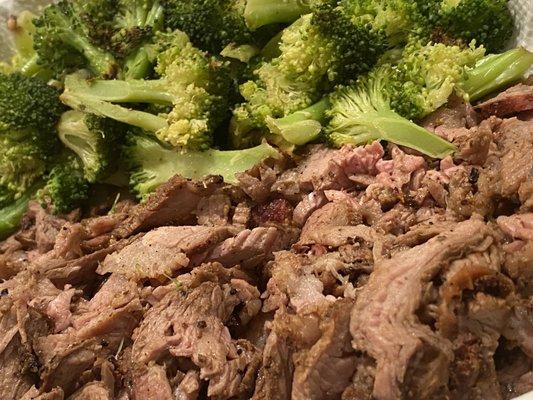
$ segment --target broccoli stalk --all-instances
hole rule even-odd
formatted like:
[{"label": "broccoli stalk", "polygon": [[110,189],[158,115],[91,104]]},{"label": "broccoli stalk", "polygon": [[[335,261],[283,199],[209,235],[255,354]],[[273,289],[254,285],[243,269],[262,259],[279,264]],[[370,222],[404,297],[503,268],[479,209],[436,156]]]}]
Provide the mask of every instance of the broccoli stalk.
[{"label": "broccoli stalk", "polygon": [[4,240],[6,238],[18,229],[21,220],[27,210],[29,201],[34,198],[36,193],[42,185],[42,183],[38,182],[21,195],[17,200],[4,207],[0,208],[0,240]]},{"label": "broccoli stalk", "polygon": [[453,153],[456,149],[452,144],[401,116],[391,109],[387,86],[390,71],[386,68],[382,67],[375,70],[367,77],[360,80],[356,86],[340,89],[331,96],[331,109],[327,112],[331,119],[327,131],[328,138],[333,145],[339,147],[346,144],[359,145],[366,144],[376,140],[384,140],[414,149],[433,158],[442,158]]},{"label": "broccoli stalk", "polygon": [[145,136],[133,135],[129,138],[129,142],[125,149],[124,158],[131,163],[130,187],[142,199],[146,199],[150,193],[173,176],[177,174],[190,179],[201,179],[209,175],[221,175],[227,183],[236,183],[236,174],[247,170],[267,158],[277,158],[281,155],[272,147],[265,142],[256,147],[244,150],[224,151],[212,149],[202,152],[189,151],[181,153],[163,147],[156,141]]},{"label": "broccoli stalk", "polygon": [[298,111],[282,118],[276,119],[267,116],[266,124],[273,134],[281,136],[286,142],[296,145],[303,145],[318,138],[322,130],[323,125],[326,121],[326,113],[330,106],[329,99],[326,97],[308,108]]},{"label": "broccoli stalk", "polygon": [[459,90],[464,93],[469,101],[475,101],[487,95],[496,90],[506,86],[522,78],[526,72],[530,69],[533,64],[533,54],[525,49],[521,47],[499,54],[495,54],[487,56],[480,60],[473,69],[467,71],[466,78],[459,85]]},{"label": "broccoli stalk", "polygon": [[310,8],[306,1],[298,0],[247,0],[244,12],[244,17],[246,24],[252,31],[266,25],[280,23],[291,23],[300,17],[300,16],[309,12]]}]

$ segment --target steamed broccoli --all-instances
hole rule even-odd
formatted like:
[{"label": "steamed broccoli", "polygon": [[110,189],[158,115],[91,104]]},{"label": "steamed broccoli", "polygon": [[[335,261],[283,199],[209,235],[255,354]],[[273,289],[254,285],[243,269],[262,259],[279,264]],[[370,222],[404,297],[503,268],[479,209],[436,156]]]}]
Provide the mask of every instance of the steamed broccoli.
[{"label": "steamed broccoli", "polygon": [[125,79],[138,79],[145,78],[151,70],[153,58],[150,54],[150,49],[154,38],[157,32],[163,31],[164,13],[164,9],[159,0],[121,0],[117,2],[117,11],[113,23],[114,34],[111,39],[113,49],[119,58],[123,58],[123,74]]},{"label": "steamed broccoli", "polygon": [[59,143],[55,131],[55,125],[64,108],[58,99],[59,91],[37,78],[27,77],[17,74],[0,74],[0,203],[0,207],[22,196],[44,173],[46,169],[46,164],[56,151]]},{"label": "steamed broccoli", "polygon": [[76,208],[80,207],[85,200],[87,200],[89,187],[89,182],[84,178],[83,166],[76,156],[72,155],[64,155],[58,159],[55,166],[50,171],[45,178],[46,180],[44,187],[37,192],[37,196],[44,205],[49,205],[54,213],[61,214],[69,212]]},{"label": "steamed broccoli", "polygon": [[391,96],[391,104],[394,109],[406,118],[413,119],[420,119],[445,104],[468,67],[472,67],[484,56],[485,50],[481,48],[472,47],[463,48],[457,45],[448,46],[442,43],[422,45],[416,43],[406,47],[399,63],[390,69],[390,75],[394,77],[390,82],[396,91]]},{"label": "steamed broccoli", "polygon": [[511,38],[513,31],[513,19],[507,6],[508,0],[442,0],[439,11],[438,21],[436,28],[448,36],[455,39],[461,39],[465,43],[469,43],[474,39],[477,45],[482,45],[486,48],[488,52],[497,52],[502,50]]},{"label": "steamed broccoli", "polygon": [[520,79],[533,64],[533,54],[522,48],[512,49],[502,54],[483,57],[485,49],[476,47],[463,48],[456,46],[447,46],[443,44],[429,44],[424,46],[416,45],[406,48],[402,60],[392,69],[391,73],[394,77],[392,85],[395,89],[391,99],[391,106],[400,114],[411,119],[419,119],[427,115],[446,103],[449,97],[454,91],[468,100],[473,101],[495,90]]},{"label": "steamed broccoli", "polygon": [[[64,103],[76,109],[112,119],[141,128],[154,134],[161,140],[175,147],[204,150],[210,147],[214,130],[225,117],[228,110],[229,93],[232,83],[226,72],[226,64],[215,58],[207,55],[193,46],[184,33],[178,31],[170,34],[161,35],[160,45],[163,50],[158,55],[156,71],[162,78],[154,80],[87,80],[79,74],[68,76],[65,81],[65,91],[61,97]],[[170,106],[170,110],[157,113],[130,109],[113,103],[146,103],[158,106]]]},{"label": "steamed broccoli", "polygon": [[474,68],[467,70],[466,75],[458,84],[457,91],[469,101],[475,101],[493,92],[521,79],[533,65],[533,53],[521,47],[498,54],[489,55],[478,61]]},{"label": "steamed broccoli", "polygon": [[263,143],[256,147],[244,150],[222,151],[212,149],[202,152],[188,151],[184,153],[179,153],[164,147],[155,140],[141,135],[131,135],[125,148],[124,158],[130,162],[130,189],[137,194],[140,199],[146,199],[152,191],[172,177],[177,174],[190,179],[200,179],[209,175],[221,175],[227,183],[236,183],[235,174],[245,171],[267,158],[279,158],[279,153],[267,143]]},{"label": "steamed broccoli", "polygon": [[58,125],[58,131],[59,137],[63,144],[78,155],[83,166],[84,176],[90,183],[100,182],[114,172],[117,166],[117,159],[116,150],[120,145],[125,132],[125,125],[108,118],[103,118],[90,114],[86,114],[79,111],[70,110],[63,114]]},{"label": "steamed broccoli", "polygon": [[115,77],[118,71],[118,63],[112,54],[101,46],[91,36],[106,36],[101,31],[107,32],[103,20],[110,18],[105,7],[108,0],[102,0],[98,2],[79,0],[62,0],[55,4],[50,5],[45,8],[42,15],[34,21],[36,28],[34,39],[39,62],[59,74],[68,69],[87,67],[95,74],[106,78]]},{"label": "steamed broccoli", "polygon": [[369,143],[376,140],[384,140],[412,148],[432,157],[442,158],[454,152],[454,146],[438,136],[433,134],[393,111],[390,102],[389,89],[390,69],[386,67],[378,67],[367,76],[359,80],[355,86],[339,89],[330,97],[331,107],[328,113],[331,120],[326,130],[328,138],[332,145],[339,147],[346,144],[360,145]]},{"label": "steamed broccoli", "polygon": [[247,0],[163,0],[165,7],[166,25],[173,29],[179,29],[188,34],[193,44],[204,50],[215,53],[219,52],[228,45],[232,43],[239,45],[244,44],[264,44],[269,38],[275,34],[274,28],[267,27],[254,31],[264,25],[291,22],[296,20],[299,16],[308,11],[308,7],[302,2],[298,0]]},{"label": "steamed broccoli", "polygon": [[234,111],[234,118],[232,122],[232,140],[235,146],[243,147],[255,142],[267,132],[266,119],[281,118],[310,106],[336,85],[352,82],[361,74],[368,72],[387,50],[405,44],[412,33],[426,28],[425,16],[418,9],[417,3],[409,0],[366,0],[362,1],[344,0],[313,0],[311,4],[312,13],[303,16],[283,31],[279,45],[279,55],[275,58],[265,62],[256,69],[254,78],[241,85],[240,90],[245,102]]},{"label": "steamed broccoli", "polygon": [[29,199],[33,197],[49,166],[58,150],[59,143],[55,130],[55,125],[64,109],[63,105],[59,101],[59,91],[37,78],[24,76],[19,74],[0,74],[0,237],[8,234],[17,226]]},{"label": "steamed broccoli", "polygon": [[38,189],[42,186],[42,182],[38,182],[30,188],[14,201],[5,206],[0,206],[0,240],[3,240],[15,231],[19,226],[21,220],[28,208],[28,204],[35,196]]},{"label": "steamed broccoli", "polygon": [[[467,100],[474,101],[504,86],[519,80],[533,64],[533,54],[522,48],[513,49],[501,54],[482,57],[485,51],[481,48],[462,48],[458,46],[447,46],[443,44],[429,44],[425,46],[413,45],[405,49],[403,58],[396,64],[384,64],[379,67],[379,73],[372,73],[382,86],[388,107],[406,119],[419,119],[434,111],[447,102],[450,95],[454,92]],[[327,110],[330,99],[327,95],[319,102],[305,109],[278,119],[268,118],[267,122],[272,134],[281,136],[285,141],[297,145],[304,144],[316,139],[326,122],[328,115],[333,118],[338,110]],[[349,98],[355,89],[345,88],[340,90],[341,98]],[[339,99],[339,93],[335,93],[334,98]],[[351,96],[358,98],[359,94]]]}]

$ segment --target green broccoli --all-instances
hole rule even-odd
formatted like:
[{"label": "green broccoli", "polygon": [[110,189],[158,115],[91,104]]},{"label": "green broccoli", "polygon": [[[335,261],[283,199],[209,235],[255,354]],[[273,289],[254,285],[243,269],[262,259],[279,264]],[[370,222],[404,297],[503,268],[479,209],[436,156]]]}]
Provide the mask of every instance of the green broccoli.
[{"label": "green broccoli", "polygon": [[84,175],[83,166],[75,155],[63,155],[57,160],[56,164],[45,177],[46,181],[44,187],[37,192],[37,198],[40,200],[44,207],[49,206],[54,214],[63,214],[81,206],[88,198],[89,184]]},{"label": "green broccoli", "polygon": [[477,45],[483,45],[489,53],[501,51],[509,41],[513,32],[513,19],[507,6],[508,0],[442,0],[437,23],[436,29],[442,31],[446,35],[455,39],[460,39],[467,43],[475,40]]},{"label": "green broccoli", "polygon": [[89,2],[82,0],[62,0],[57,3],[47,6],[43,11],[42,15],[34,21],[36,29],[34,37],[34,46],[39,58],[39,63],[55,71],[56,74],[61,74],[64,70],[87,67],[94,73],[105,78],[112,78],[118,74],[118,64],[114,56],[96,41],[93,36],[106,36],[101,31],[107,32],[106,25],[103,20],[110,18],[106,9],[98,6],[107,4],[107,0],[103,0],[99,2]]},{"label": "green broccoli", "polygon": [[108,118],[104,118],[74,110],[71,110],[64,113],[61,118],[57,128],[60,139],[64,145],[75,153],[80,159],[82,163],[85,179],[92,183],[102,181],[110,175],[116,170],[118,161],[117,159],[116,150],[120,145],[124,136],[125,130],[125,125]]},{"label": "green broccoli", "polygon": [[455,45],[449,46],[440,44],[416,45],[407,47],[400,62],[392,69],[394,92],[391,96],[391,107],[405,117],[411,119],[419,119],[427,115],[446,103],[449,97],[454,91],[468,100],[473,101],[491,92],[520,79],[533,64],[533,54],[522,48],[512,49],[502,54],[483,57],[485,49],[476,47],[463,48]]},{"label": "green broccoli", "polygon": [[[385,89],[388,107],[407,119],[419,119],[434,111],[447,102],[450,95],[454,92],[470,101],[474,101],[494,91],[519,80],[533,64],[533,54],[522,48],[513,49],[501,54],[482,57],[485,51],[481,48],[462,48],[458,46],[448,46],[440,44],[414,45],[405,49],[403,58],[396,64],[384,64],[379,67],[379,81],[386,81]],[[327,96],[308,108],[278,119],[268,118],[267,123],[272,134],[281,136],[285,141],[300,146],[316,139],[327,120],[327,115],[332,116],[336,113],[328,109],[329,98]],[[340,91],[344,93],[352,90],[345,88]]]},{"label": "green broccoli", "polygon": [[457,91],[470,101],[475,101],[493,92],[517,81],[521,79],[533,65],[533,53],[521,47],[498,54],[489,55],[478,61],[474,68],[467,70],[466,75],[458,85]]},{"label": "green broccoli", "polygon": [[285,141],[293,145],[303,145],[316,139],[319,138],[321,132],[326,121],[326,113],[330,107],[329,97],[327,96],[320,101],[305,109],[297,111],[285,117],[278,119],[267,117],[266,123],[270,131],[273,135],[281,137]]},{"label": "green broccoli", "polygon": [[238,148],[244,148],[258,143],[266,129],[266,117],[279,118],[298,110],[304,109],[320,99],[334,58],[333,47],[330,42],[323,37],[312,23],[312,15],[308,14],[299,19],[283,31],[280,44],[280,55],[272,60],[263,62],[253,71],[253,78],[240,86],[240,92],[245,102],[234,109],[231,127],[231,140],[233,145]]},{"label": "green broccoli", "polygon": [[164,16],[164,9],[159,0],[121,0],[117,2],[117,12],[113,22],[114,33],[111,39],[112,47],[116,55],[124,60],[122,66],[124,79],[141,79],[147,77],[151,71],[153,60],[151,53],[151,48],[156,33],[163,30]]},{"label": "green broccoli", "polygon": [[368,75],[358,81],[356,85],[339,89],[330,96],[331,105],[328,114],[331,119],[326,131],[330,143],[337,147],[348,144],[357,145],[362,145],[378,140],[385,140],[400,145],[415,149],[434,158],[443,158],[455,151],[455,147],[443,139],[401,116],[392,110],[390,102],[389,89],[390,69],[384,66],[375,69]]},{"label": "green broccoli", "polygon": [[28,208],[28,204],[35,196],[42,184],[41,182],[38,182],[30,188],[14,201],[5,206],[0,206],[0,240],[4,240],[6,238],[18,229],[21,220]]},{"label": "green broccoli", "polygon": [[59,91],[48,85],[39,78],[25,76],[18,74],[0,74],[0,237],[8,234],[16,227],[28,201],[33,197],[48,168],[59,148],[60,144],[55,131],[55,126],[64,108],[59,99]]},{"label": "green broccoli", "polygon": [[298,0],[262,0],[258,1],[250,0],[162,0],[165,7],[166,25],[172,29],[179,29],[188,34],[193,44],[204,50],[214,53],[218,53],[229,44],[253,44],[260,45],[265,44],[268,39],[276,33],[276,27],[267,27],[254,31],[264,25],[291,22],[297,19],[301,15],[308,11],[308,7],[302,2]]},{"label": "green broccoli", "polygon": [[485,52],[484,48],[471,46],[466,48],[456,45],[449,46],[441,43],[422,45],[418,42],[406,47],[398,64],[390,69],[391,84],[395,89],[395,93],[391,95],[391,107],[405,117],[411,119],[419,119],[434,111],[447,102],[449,96],[453,93],[457,83],[464,75],[467,68],[472,66],[483,57]]},{"label": "green broccoli", "polygon": [[281,155],[272,147],[265,142],[256,147],[244,150],[222,151],[211,149],[201,152],[189,151],[182,153],[164,147],[154,139],[140,135],[131,135],[125,148],[124,159],[130,162],[130,186],[132,191],[138,195],[140,199],[146,199],[152,191],[172,177],[177,174],[190,179],[201,179],[209,175],[221,175],[227,183],[237,183],[235,174],[245,171],[267,158],[276,158]]},{"label": "green broccoli", "polygon": [[59,101],[59,91],[37,78],[29,77],[18,74],[0,74],[0,194],[0,207],[22,196],[34,182],[38,180],[45,172],[47,163],[57,151],[59,143],[55,131],[55,126],[64,108]]},{"label": "green broccoli", "polygon": [[266,121],[271,119],[282,118],[296,111],[305,109],[310,106],[336,85],[349,83],[373,67],[387,50],[404,45],[417,30],[426,29],[427,23],[423,14],[419,12],[417,3],[409,0],[366,0],[362,1],[344,0],[316,0],[311,2],[312,14],[306,14],[284,30],[279,43],[279,56],[261,64],[254,72],[255,77],[239,87],[245,102],[235,109],[231,128],[231,139],[235,146],[244,147],[257,142],[267,132]]},{"label": "green broccoli", "polygon": [[[204,150],[210,147],[213,139],[213,131],[227,115],[229,108],[228,102],[232,81],[228,76],[226,64],[216,58],[208,56],[193,46],[184,33],[178,31],[171,34],[162,35],[162,50],[158,57],[156,71],[162,77],[154,80],[87,80],[79,74],[68,76],[65,81],[65,90],[61,97],[62,101],[74,109],[113,119],[145,130],[152,133],[161,140],[175,147]],[[146,103],[157,106],[165,105],[170,106],[170,111],[157,113],[131,109],[113,103]]]}]

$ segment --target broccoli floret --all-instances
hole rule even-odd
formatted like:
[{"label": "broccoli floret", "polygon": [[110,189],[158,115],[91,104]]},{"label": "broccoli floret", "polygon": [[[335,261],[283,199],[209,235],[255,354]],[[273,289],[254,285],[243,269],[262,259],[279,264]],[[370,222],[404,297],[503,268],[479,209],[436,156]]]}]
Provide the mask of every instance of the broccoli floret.
[{"label": "broccoli floret", "polygon": [[107,78],[113,78],[118,73],[118,65],[113,55],[101,47],[91,39],[91,35],[97,35],[101,28],[102,18],[101,13],[108,15],[93,3],[82,0],[61,0],[60,2],[47,6],[40,17],[34,21],[36,28],[34,39],[35,43],[35,48],[39,57],[39,62],[52,69],[58,74],[62,73],[65,69],[88,67],[94,74]]},{"label": "broccoli floret", "polygon": [[209,175],[221,175],[227,183],[237,183],[235,174],[245,171],[267,158],[279,158],[279,153],[267,143],[263,143],[256,147],[244,150],[222,151],[212,149],[202,152],[188,151],[180,153],[164,147],[154,139],[140,135],[131,135],[125,148],[124,158],[130,162],[130,186],[132,191],[137,194],[140,199],[145,199],[159,186],[177,174],[190,179],[200,179]]},{"label": "broccoli floret", "polygon": [[84,176],[83,167],[81,163],[75,155],[62,155],[59,162],[52,168],[46,178],[46,182],[43,188],[38,191],[37,196],[43,204],[51,207],[52,211],[56,214],[62,214],[67,213],[81,206],[84,201],[88,199],[89,184]]},{"label": "broccoli floret", "polygon": [[[62,101],[73,108],[132,125],[153,133],[161,140],[177,147],[201,150],[209,148],[213,139],[213,131],[226,116],[229,109],[228,103],[232,80],[228,77],[226,64],[214,57],[209,56],[192,46],[185,34],[179,31],[164,36],[162,40],[166,44],[158,57],[156,71],[162,78],[154,80],[87,80],[78,74],[68,76],[65,81],[65,91],[61,97]],[[113,103],[146,103],[154,105],[171,105],[170,112],[156,114],[144,111],[130,109]]]},{"label": "broccoli floret", "polygon": [[47,163],[57,150],[59,143],[55,130],[55,126],[64,108],[58,99],[59,91],[37,78],[23,76],[19,74],[0,74],[0,191],[1,195],[0,206],[20,197],[45,172]]},{"label": "broccoli floret", "polygon": [[312,13],[301,17],[289,27],[284,30],[279,43],[279,55],[261,65],[255,70],[253,79],[241,85],[240,91],[246,102],[235,110],[231,133],[233,143],[240,146],[245,146],[255,142],[266,132],[266,120],[282,118],[294,112],[310,106],[336,85],[349,83],[373,67],[387,50],[404,44],[415,31],[423,29],[427,25],[423,14],[419,12],[417,3],[407,0],[367,0],[363,1],[343,0],[316,0],[311,2]]},{"label": "broccoli floret", "polygon": [[298,0],[271,0],[267,1],[223,0],[163,0],[165,7],[166,25],[173,29],[179,29],[188,34],[193,44],[204,50],[214,53],[218,53],[229,44],[253,44],[260,45],[265,44],[268,39],[276,33],[276,27],[267,27],[254,31],[264,25],[291,22],[295,20],[304,13],[308,11],[308,7]]},{"label": "broccoli floret", "polygon": [[308,14],[302,17],[283,31],[280,44],[280,55],[272,60],[261,63],[253,73],[254,79],[247,81],[240,86],[240,93],[246,102],[235,108],[231,128],[231,136],[233,144],[240,149],[260,142],[261,132],[265,130],[267,117],[280,118],[298,110],[304,109],[320,99],[327,76],[334,60],[333,47],[316,29],[312,22],[312,15]]},{"label": "broccoli floret", "polygon": [[46,163],[38,145],[35,144],[32,137],[23,133],[12,133],[0,132],[0,207],[5,206],[24,195],[30,187],[44,175],[46,171]]},{"label": "broccoli floret", "polygon": [[446,103],[449,97],[454,91],[458,81],[462,79],[467,68],[472,66],[483,57],[485,52],[483,48],[470,47],[464,48],[456,45],[448,46],[442,43],[422,45],[416,43],[406,47],[399,63],[391,69],[390,74],[395,77],[390,81],[397,91],[391,97],[391,104],[394,110],[409,119],[418,119],[427,115]]},{"label": "broccoli floret", "polygon": [[120,145],[124,136],[125,130],[125,126],[118,122],[108,118],[103,118],[78,111],[71,110],[63,114],[58,125],[58,131],[59,137],[65,146],[73,151],[80,159],[83,166],[84,176],[90,183],[100,182],[106,178],[116,170],[118,160],[117,159],[116,150]]},{"label": "broccoli floret", "polygon": [[507,5],[508,0],[443,0],[441,4],[439,19],[437,27],[448,35],[456,39],[460,39],[467,43],[475,40],[477,45],[483,45],[489,53],[501,51],[511,38],[513,31],[513,20]]},{"label": "broccoli floret", "polygon": [[394,77],[390,85],[394,87],[394,92],[391,96],[391,104],[394,110],[409,119],[419,119],[427,115],[446,103],[450,95],[454,92],[470,101],[476,100],[521,78],[531,66],[533,62],[533,54],[522,48],[513,49],[501,54],[483,57],[485,49],[472,47],[464,48],[457,46],[448,46],[439,43],[422,46],[416,45],[406,48],[403,57],[396,67],[391,68],[390,74]]},{"label": "broccoli floret", "polygon": [[250,29],[254,30],[266,25],[280,23],[290,23],[296,20],[302,15],[309,13],[310,9],[309,2],[300,0],[247,0],[244,12],[244,17],[247,25]]},{"label": "broccoli floret", "polygon": [[339,89],[330,96],[331,106],[328,114],[331,119],[326,131],[329,140],[332,145],[339,147],[346,144],[361,145],[377,140],[385,140],[400,145],[415,149],[429,156],[436,158],[442,158],[454,152],[455,148],[452,144],[401,116],[392,110],[390,103],[389,90],[390,69],[386,67],[379,67],[371,72],[368,76],[360,79],[356,85]]}]

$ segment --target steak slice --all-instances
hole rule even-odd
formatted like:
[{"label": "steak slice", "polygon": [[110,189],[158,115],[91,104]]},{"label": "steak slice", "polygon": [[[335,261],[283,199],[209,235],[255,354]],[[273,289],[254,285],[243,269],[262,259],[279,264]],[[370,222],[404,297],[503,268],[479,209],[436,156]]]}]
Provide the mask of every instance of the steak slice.
[{"label": "steak slice", "polygon": [[255,347],[243,345],[240,341],[233,340],[228,329],[224,324],[228,321],[235,308],[242,300],[242,285],[222,284],[211,282],[205,282],[184,292],[175,290],[169,293],[157,304],[147,312],[143,321],[135,332],[132,353],[132,361],[137,369],[170,355],[177,358],[188,359],[200,369],[200,378],[209,381],[208,396],[224,399],[246,393],[248,377],[254,375],[258,363],[253,360],[257,357]]},{"label": "steak slice", "polygon": [[120,273],[132,279],[140,280],[148,278],[163,281],[175,275],[176,271],[186,267],[191,263],[195,265],[195,257],[200,259],[219,243],[233,234],[232,230],[228,227],[190,226],[168,226],[154,229],[131,243],[119,251],[107,256],[97,269],[97,273],[102,274],[111,273]]},{"label": "steak slice", "polygon": [[349,329],[350,313],[354,303],[352,299],[344,299],[334,302],[321,316],[320,329],[322,334],[319,340],[308,350],[297,357],[292,386],[292,400],[337,400],[349,384],[357,365],[354,352],[350,345],[351,337]]},{"label": "steak slice", "polygon": [[196,219],[196,210],[201,199],[212,193],[218,187],[222,185],[222,180],[218,178],[209,178],[202,182],[193,182],[185,179],[179,176],[175,176],[158,188],[149,198],[146,203],[137,206],[130,210],[128,218],[124,221],[113,231],[113,235],[120,238],[124,238],[136,233],[149,230],[160,226],[173,225],[190,225],[195,223]]},{"label": "steak slice", "polygon": [[450,231],[439,234],[424,244],[396,254],[390,259],[382,260],[376,263],[374,272],[359,294],[351,318],[350,328],[353,338],[353,346],[356,351],[367,352],[377,363],[373,394],[376,399],[401,398],[406,371],[412,362],[423,363],[421,376],[417,377],[418,383],[426,386],[422,388],[424,394],[429,395],[446,383],[446,370],[452,358],[451,345],[449,341],[433,332],[429,327],[421,324],[415,314],[422,302],[423,285],[430,280],[452,261],[464,257],[472,252],[484,251],[494,240],[492,231],[483,222],[476,220],[468,220],[454,226]]},{"label": "steak slice", "polygon": [[276,246],[279,234],[277,229],[273,227],[258,227],[251,230],[243,230],[234,237],[227,239],[215,247],[207,259],[207,261],[216,261],[227,267],[239,265],[245,268],[253,268],[270,259],[273,251],[279,250]]},{"label": "steak slice", "polygon": [[518,84],[500,93],[496,96],[474,107],[476,111],[478,111],[483,119],[487,118],[492,115],[500,117],[506,117],[515,115],[521,112],[528,111],[533,109],[533,86]]}]

